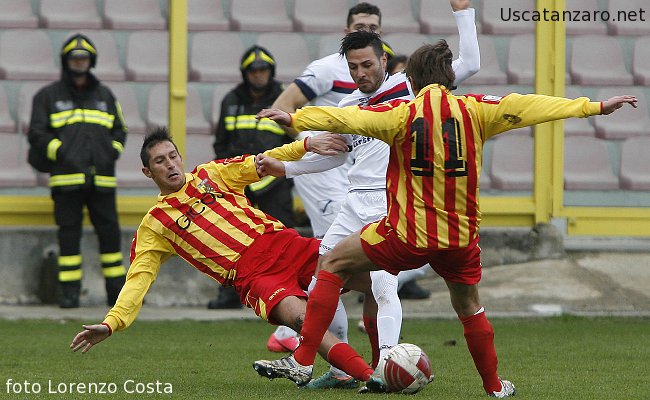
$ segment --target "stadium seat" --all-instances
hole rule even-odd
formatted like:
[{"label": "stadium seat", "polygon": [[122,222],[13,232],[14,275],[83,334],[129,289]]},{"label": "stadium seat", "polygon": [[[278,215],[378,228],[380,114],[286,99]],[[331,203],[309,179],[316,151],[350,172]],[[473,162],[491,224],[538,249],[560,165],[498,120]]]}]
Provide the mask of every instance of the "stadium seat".
[{"label": "stadium seat", "polygon": [[572,42],[570,59],[569,63],[571,76],[573,84],[584,85],[602,86],[633,85],[633,77],[626,69],[622,50],[618,40],[613,37],[593,35],[587,35],[585,36],[575,37]]},{"label": "stadium seat", "polygon": [[[420,23],[414,18],[411,5],[411,0],[375,0],[370,2],[381,9],[382,19],[381,24],[383,33],[420,33]],[[450,18],[454,18],[450,16],[451,10],[448,4],[444,10]]]},{"label": "stadium seat", "polygon": [[146,177],[142,172],[142,163],[140,157],[140,152],[145,135],[136,133],[129,131],[123,153],[116,163],[116,174],[118,187],[123,188],[154,188],[155,184],[151,179]]},{"label": "stadium seat", "polygon": [[650,36],[636,39],[634,46],[634,52],[632,66],[635,82],[638,85],[650,86]]},{"label": "stadium seat", "polygon": [[158,82],[167,81],[169,77],[169,48],[168,33],[164,31],[137,31],[130,33],[127,42],[125,63],[127,76],[128,80],[144,82]]},{"label": "stadium seat", "polygon": [[231,1],[231,12],[230,17],[233,30],[245,31],[266,32],[293,32],[293,23],[287,14],[284,0],[266,0],[262,1],[254,0],[239,0],[235,1]]},{"label": "stadium seat", "polygon": [[30,123],[32,106],[33,97],[40,89],[49,83],[43,82],[23,82],[19,90],[16,108],[16,118],[18,126],[18,131],[26,134],[28,131]]},{"label": "stadium seat", "polygon": [[0,85],[0,133],[17,133],[17,128],[16,124],[14,120],[11,116],[9,112],[8,100],[7,95],[5,91],[4,86]]},{"label": "stadium seat", "polygon": [[38,27],[38,19],[36,15],[34,15],[32,8],[32,2],[23,0],[2,0],[2,12],[0,12],[0,29],[6,29],[27,28],[34,29]]},{"label": "stadium seat", "polygon": [[508,79],[511,84],[518,84],[533,85],[535,73],[535,34],[514,35],[510,40],[508,46],[508,54],[506,68]]},{"label": "stadium seat", "polygon": [[238,33],[232,32],[199,32],[194,35],[191,42],[189,67],[191,80],[205,82],[237,82],[241,80],[241,74],[239,67],[241,57],[245,50],[244,45]]},{"label": "stadium seat", "polygon": [[503,134],[499,139],[492,142],[490,166],[491,187],[502,190],[532,190],[533,186],[534,140],[530,135],[511,134]]},{"label": "stadium seat", "polygon": [[341,33],[335,33],[319,35],[318,50],[318,58],[321,58],[339,52],[342,38],[345,36],[342,30]]},{"label": "stadium seat", "polygon": [[104,10],[103,14],[105,27],[109,29],[124,30],[165,30],[167,27],[167,22],[163,17],[161,11],[159,0],[140,0],[136,1],[130,0],[104,0]]},{"label": "stadium seat", "polygon": [[27,155],[27,139],[22,135],[18,135],[11,133],[0,133],[0,188],[36,187],[36,174],[26,161]]},{"label": "stadium seat", "polygon": [[401,54],[409,56],[417,49],[423,45],[432,43],[432,38],[426,35],[418,33],[391,33],[383,35],[383,39],[389,44],[396,54]]},{"label": "stadium seat", "polygon": [[123,113],[128,129],[129,135],[134,134],[144,134],[146,131],[146,125],[141,116],[139,103],[132,83],[124,82],[112,83],[108,85],[121,105]]},{"label": "stadium seat", "polygon": [[186,170],[190,171],[200,164],[206,163],[214,159],[215,155],[213,147],[214,137],[213,135],[204,135],[188,134],[186,138],[186,151],[184,163]]},{"label": "stadium seat", "polygon": [[45,31],[41,30],[21,29],[4,30],[0,35],[0,79],[17,80],[54,80],[60,78],[60,62],[55,63],[51,40]]},{"label": "stadium seat", "polygon": [[580,20],[576,21],[566,21],[566,35],[583,35],[592,34],[607,35],[607,26],[605,22],[599,19],[594,19],[593,17],[596,12],[601,12],[598,0],[567,0],[565,10],[570,11],[572,18],[577,12],[579,20],[583,14],[584,15],[588,14],[592,17],[587,21]]},{"label": "stadium seat", "polygon": [[293,16],[294,30],[300,32],[310,32],[319,33],[338,32],[342,33],[346,24],[345,18],[348,12],[348,4],[347,0],[330,0],[326,1],[320,0],[301,0],[295,2]]},{"label": "stadium seat", "polygon": [[[150,89],[149,93],[146,119],[148,131],[160,126],[168,126],[169,107],[168,98],[168,84],[156,84]],[[208,135],[211,133],[210,124],[205,118],[203,110],[203,105],[201,101],[200,96],[196,88],[191,86],[187,86],[186,111],[186,130],[187,134],[203,134]]]},{"label": "stadium seat", "polygon": [[[497,55],[495,46],[491,37],[486,35],[478,35],[480,50],[480,71],[465,81],[464,84],[469,85],[503,85],[507,83],[507,76],[501,67]],[[457,58],[459,50],[458,44],[459,40],[457,35],[446,38],[455,58]]]},{"label": "stadium seat", "polygon": [[[648,23],[648,4],[647,0],[627,0],[623,2],[619,1],[609,0],[608,10],[610,14],[610,18],[607,22],[609,35],[650,35],[650,23]],[[644,10],[644,15],[640,14],[639,10]]]},{"label": "stadium seat", "polygon": [[650,136],[644,137],[636,137],[627,139],[623,142],[621,147],[620,176],[621,187],[625,189],[632,190],[650,191],[650,157],[647,156],[650,154]]},{"label": "stadium seat", "polygon": [[223,7],[223,0],[193,0],[188,2],[187,3],[187,14],[188,30],[193,31],[228,31],[230,28],[230,21],[224,16]]},{"label": "stadium seat", "polygon": [[564,182],[566,190],[615,190],[619,188],[619,182],[613,171],[606,142],[603,140],[591,137],[581,137],[578,136],[565,138],[564,150]]},{"label": "stadium seat", "polygon": [[638,100],[638,108],[633,108],[629,105],[625,105],[614,113],[607,116],[597,116],[593,117],[597,137],[608,139],[624,139],[635,136],[650,136],[650,116],[648,113],[648,104],[644,92],[637,88],[627,87],[622,87],[618,88],[607,88],[599,90],[596,95],[594,100],[602,101],[610,98],[616,95],[627,94],[635,95]]},{"label": "stadium seat", "polygon": [[302,35],[298,33],[279,33],[267,32],[259,35],[257,42],[260,46],[267,48],[273,55],[277,62],[276,71],[276,79],[282,82],[290,82],[302,73],[311,60],[307,43]]},{"label": "stadium seat", "polygon": [[[593,117],[588,118],[570,118],[564,120],[564,130],[565,136],[584,136],[595,137],[595,129],[592,123]],[[584,96],[576,86],[567,86],[565,92],[565,97],[573,99]]]},{"label": "stadium seat", "polygon": [[[418,16],[419,21],[422,33],[438,35],[450,35],[457,34],[458,30],[454,19],[450,14],[452,11],[447,0],[428,0],[426,1],[421,1]],[[479,21],[476,21],[477,25],[477,29],[480,33],[479,25]]]},{"label": "stadium seat", "polygon": [[224,84],[220,84],[215,87],[213,92],[212,99],[210,116],[211,130],[214,133],[220,117],[221,103],[226,94],[237,85]]},{"label": "stadium seat", "polygon": [[482,33],[486,34],[507,35],[529,33],[534,33],[535,29],[536,23],[532,21],[527,21],[520,19],[517,21],[514,20],[515,15],[511,12],[518,12],[521,16],[521,12],[535,10],[535,0],[483,0],[481,4],[480,15],[482,29]]},{"label": "stadium seat", "polygon": [[[125,73],[124,69],[120,63],[120,59],[117,44],[113,35],[110,30],[102,30],[92,31],[84,30],[83,34],[89,37],[97,49],[98,55],[98,60],[95,68],[92,72],[102,81],[125,81]],[[74,31],[65,36],[67,38],[78,32]]]},{"label": "stadium seat", "polygon": [[39,13],[40,15],[41,26],[50,29],[58,29],[62,28],[69,29],[102,29],[102,20],[97,9],[97,5],[95,0],[41,0]]}]

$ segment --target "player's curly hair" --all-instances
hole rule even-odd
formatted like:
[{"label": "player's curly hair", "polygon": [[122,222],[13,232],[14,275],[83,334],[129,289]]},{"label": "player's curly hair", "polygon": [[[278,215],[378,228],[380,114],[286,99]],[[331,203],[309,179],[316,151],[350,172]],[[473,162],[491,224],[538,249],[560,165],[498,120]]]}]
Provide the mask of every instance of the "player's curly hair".
[{"label": "player's curly hair", "polygon": [[455,79],[455,74],[452,67],[453,54],[445,40],[441,39],[435,44],[426,44],[417,49],[409,58],[405,71],[407,76],[411,78],[414,89],[421,89],[430,84],[436,83],[452,90]]},{"label": "player's curly hair", "polygon": [[339,51],[340,55],[345,56],[348,51],[351,50],[363,49],[371,45],[375,54],[379,59],[384,53],[383,42],[377,33],[361,30],[351,32],[345,35],[341,42],[340,50]]},{"label": "player's curly hair", "polygon": [[150,133],[145,137],[142,146],[140,154],[141,161],[144,167],[149,168],[149,161],[150,159],[149,150],[157,144],[163,142],[167,141],[173,144],[176,150],[178,151],[178,149],[167,129],[164,127],[157,127]]}]

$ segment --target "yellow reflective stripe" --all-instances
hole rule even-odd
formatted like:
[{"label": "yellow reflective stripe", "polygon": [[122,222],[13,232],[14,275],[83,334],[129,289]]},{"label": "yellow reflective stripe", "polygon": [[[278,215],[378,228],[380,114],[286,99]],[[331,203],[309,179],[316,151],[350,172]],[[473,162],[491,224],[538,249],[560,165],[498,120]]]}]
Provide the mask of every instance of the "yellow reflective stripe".
[{"label": "yellow reflective stripe", "polygon": [[84,39],[81,39],[80,41],[81,47],[82,47],[87,50],[94,54],[96,53],[96,51],[94,47],[88,42]]},{"label": "yellow reflective stripe", "polygon": [[104,278],[113,278],[122,276],[126,275],[126,270],[124,266],[122,265],[118,265],[120,266],[108,267],[102,268]]},{"label": "yellow reflective stripe", "polygon": [[50,187],[62,186],[73,185],[80,185],[85,183],[85,175],[82,173],[74,173],[76,174],[71,174],[55,175],[50,177],[49,182]]},{"label": "yellow reflective stripe", "polygon": [[225,126],[226,130],[231,131],[236,129],[247,130],[256,130],[265,131],[280,135],[286,135],[285,131],[275,122],[266,117],[259,120],[256,119],[255,115],[239,115],[237,116],[228,116],[224,118]]},{"label": "yellow reflective stripe", "polygon": [[284,135],[286,134],[284,130],[274,121],[271,120],[267,118],[264,118],[259,121],[257,129],[267,131],[276,134],[280,135]]},{"label": "yellow reflective stripe", "polygon": [[123,153],[124,149],[123,144],[119,142],[114,140],[112,142],[112,147],[117,150],[120,154]]},{"label": "yellow reflective stripe", "polygon": [[94,178],[94,182],[95,186],[100,187],[115,187],[117,186],[117,182],[116,178],[117,177],[96,175]]},{"label": "yellow reflective stripe", "polygon": [[262,299],[258,299],[259,313],[259,315],[263,320],[268,321],[267,309],[266,304]]},{"label": "yellow reflective stripe", "polygon": [[67,110],[56,113],[50,114],[50,126],[54,128],[59,128],[66,125],[70,125],[81,122],[101,125],[109,129],[113,127],[115,116],[104,111],[85,109],[76,109],[72,110]]},{"label": "yellow reflective stripe", "polygon": [[261,59],[272,65],[275,65],[275,60],[269,55],[262,51],[259,51],[259,55]]},{"label": "yellow reflective stripe", "polygon": [[65,282],[78,281],[82,279],[82,272],[81,268],[76,270],[68,271],[59,271],[58,278],[60,282]]},{"label": "yellow reflective stripe", "polygon": [[56,161],[57,152],[59,148],[62,144],[61,140],[57,138],[54,138],[48,143],[47,148],[47,158],[52,161]]},{"label": "yellow reflective stripe", "polygon": [[114,253],[105,253],[100,255],[100,260],[102,264],[108,264],[122,261],[122,253],[120,252],[116,252]]},{"label": "yellow reflective stripe", "polygon": [[77,266],[82,264],[82,256],[80,255],[71,255],[69,256],[59,256],[58,259],[58,265],[62,267]]},{"label": "yellow reflective stripe", "polygon": [[66,54],[70,51],[78,46],[79,46],[85,49],[94,54],[96,54],[96,51],[94,47],[90,45],[90,43],[83,39],[78,39],[71,42],[65,47],[63,48],[62,53],[62,54]]},{"label": "yellow reflective stripe", "polygon": [[123,115],[121,104],[116,100],[115,103],[116,110],[117,112],[117,116],[119,119],[121,123],[123,129],[126,133],[128,131],[128,127],[127,127],[125,119]]},{"label": "yellow reflective stripe", "polygon": [[273,182],[276,178],[276,177],[268,175],[268,176],[263,177],[260,181],[249,184],[248,186],[251,191],[257,191],[261,190],[265,188]]},{"label": "yellow reflective stripe", "polygon": [[389,56],[394,57],[395,55],[395,53],[391,47],[389,46],[384,42],[383,44],[382,42],[382,47],[385,53],[387,53]]}]

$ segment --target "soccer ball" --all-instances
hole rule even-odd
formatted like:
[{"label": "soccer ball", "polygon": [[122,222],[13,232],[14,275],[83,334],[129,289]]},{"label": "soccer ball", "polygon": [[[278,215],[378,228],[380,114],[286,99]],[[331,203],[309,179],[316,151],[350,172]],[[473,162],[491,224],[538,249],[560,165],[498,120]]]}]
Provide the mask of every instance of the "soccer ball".
[{"label": "soccer ball", "polygon": [[420,348],[414,344],[402,343],[393,347],[385,357],[380,362],[377,369],[380,377],[385,384],[388,392],[397,392],[407,394],[412,394],[416,393],[422,389],[429,383],[433,381],[434,375],[432,374],[430,362],[425,352]]}]

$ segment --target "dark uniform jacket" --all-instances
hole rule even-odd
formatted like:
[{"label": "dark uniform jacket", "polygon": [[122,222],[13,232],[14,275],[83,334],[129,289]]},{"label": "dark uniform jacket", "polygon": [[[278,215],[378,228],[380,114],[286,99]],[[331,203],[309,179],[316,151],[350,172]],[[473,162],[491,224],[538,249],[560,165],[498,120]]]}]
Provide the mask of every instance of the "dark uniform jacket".
[{"label": "dark uniform jacket", "polygon": [[78,90],[73,84],[71,78],[64,74],[61,80],[51,83],[43,88],[34,96],[31,121],[28,136],[30,145],[46,158],[50,175],[49,185],[54,190],[73,190],[94,185],[98,190],[111,191],[116,189],[115,162],[124,150],[127,131],[120,105],[110,90],[99,82],[92,74],[88,74],[88,86]]}]

